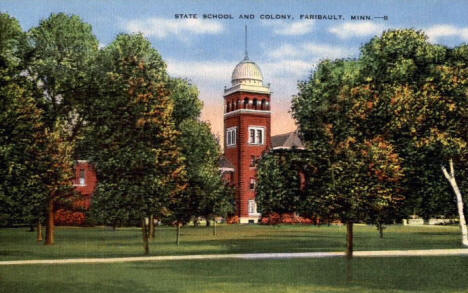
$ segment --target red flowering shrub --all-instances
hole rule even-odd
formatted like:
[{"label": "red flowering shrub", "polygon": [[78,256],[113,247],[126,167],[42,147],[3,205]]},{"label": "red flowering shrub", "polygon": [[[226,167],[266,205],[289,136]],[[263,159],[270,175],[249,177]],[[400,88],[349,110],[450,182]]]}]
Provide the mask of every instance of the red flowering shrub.
[{"label": "red flowering shrub", "polygon": [[238,216],[235,216],[228,218],[227,221],[228,224],[237,224],[241,221],[240,220]]},{"label": "red flowering shrub", "polygon": [[56,211],[55,216],[55,224],[58,225],[81,225],[85,223],[86,219],[85,214],[82,212],[75,212],[68,210],[62,209],[60,209]]},{"label": "red flowering shrub", "polygon": [[264,217],[263,216],[260,222],[264,224],[274,225],[283,223],[284,224],[313,224],[314,222],[312,219],[306,218],[301,217],[294,214],[289,213],[285,213],[281,215],[277,213],[273,213],[269,215]]}]

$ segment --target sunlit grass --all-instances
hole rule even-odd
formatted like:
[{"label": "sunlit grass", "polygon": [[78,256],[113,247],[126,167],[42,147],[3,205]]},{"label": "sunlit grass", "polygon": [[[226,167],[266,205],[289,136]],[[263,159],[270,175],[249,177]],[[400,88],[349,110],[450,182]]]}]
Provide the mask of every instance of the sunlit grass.
[{"label": "sunlit grass", "polygon": [[[217,231],[217,236],[212,236],[212,229],[208,227],[186,227],[182,229],[181,243],[178,248],[175,244],[176,231],[174,227],[158,227],[156,231],[156,238],[150,243],[151,255],[213,254],[224,253],[285,252],[343,251],[345,247],[345,226],[320,226],[287,225],[275,226],[249,225],[219,225]],[[46,246],[35,241],[35,233],[27,232],[27,228],[0,229],[0,260],[65,258],[141,256],[143,252],[141,233],[139,228],[124,228],[115,230],[105,227],[81,228],[67,227],[58,227],[56,233],[56,244],[52,246]],[[460,248],[459,231],[458,226],[405,226],[395,225],[387,228],[383,239],[380,239],[374,226],[356,225],[355,230],[355,250],[421,249]]]}]

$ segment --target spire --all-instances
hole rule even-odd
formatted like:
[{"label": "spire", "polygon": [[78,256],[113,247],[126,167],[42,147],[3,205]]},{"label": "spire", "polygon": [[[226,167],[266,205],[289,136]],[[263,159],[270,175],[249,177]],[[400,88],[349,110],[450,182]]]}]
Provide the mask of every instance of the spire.
[{"label": "spire", "polygon": [[245,53],[244,60],[249,60],[248,56],[247,43],[247,25],[245,25]]}]

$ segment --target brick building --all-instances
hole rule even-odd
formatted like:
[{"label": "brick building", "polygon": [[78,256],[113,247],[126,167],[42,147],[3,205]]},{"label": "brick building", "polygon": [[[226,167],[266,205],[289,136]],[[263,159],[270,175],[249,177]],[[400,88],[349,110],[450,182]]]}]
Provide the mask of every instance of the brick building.
[{"label": "brick building", "polygon": [[249,59],[246,51],[244,59],[236,65],[232,73],[231,86],[224,91],[224,157],[220,162],[220,167],[224,179],[236,187],[236,193],[237,215],[242,223],[257,223],[261,215],[257,211],[257,206],[255,200],[256,172],[255,161],[262,156],[264,152],[274,148],[281,148],[302,147],[302,143],[295,132],[271,137],[271,113],[270,109],[271,93],[269,86],[264,84],[262,72],[257,64]]}]

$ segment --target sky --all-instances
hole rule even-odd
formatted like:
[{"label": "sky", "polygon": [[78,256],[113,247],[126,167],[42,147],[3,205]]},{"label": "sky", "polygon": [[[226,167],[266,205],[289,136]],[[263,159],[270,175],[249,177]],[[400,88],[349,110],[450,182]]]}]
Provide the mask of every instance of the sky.
[{"label": "sky", "polygon": [[291,99],[297,92],[297,83],[308,78],[320,60],[342,58],[358,58],[361,46],[387,29],[410,28],[422,30],[428,35],[430,42],[453,47],[468,42],[468,0],[311,0],[244,1],[198,0],[187,1],[141,0],[126,1],[96,0],[85,1],[67,0],[48,1],[44,0],[0,0],[0,11],[5,12],[18,19],[24,30],[28,30],[53,13],[61,12],[78,15],[86,22],[92,25],[94,33],[103,47],[111,43],[119,33],[143,33],[160,53],[167,64],[167,70],[171,76],[186,78],[198,87],[203,104],[202,119],[211,123],[213,133],[222,137],[223,127],[223,92],[225,86],[230,86],[232,70],[244,57],[245,44],[244,25],[248,26],[248,40],[247,45],[249,58],[258,64],[262,71],[265,83],[271,83],[272,135],[279,134],[295,130],[296,126],[289,113]]}]

